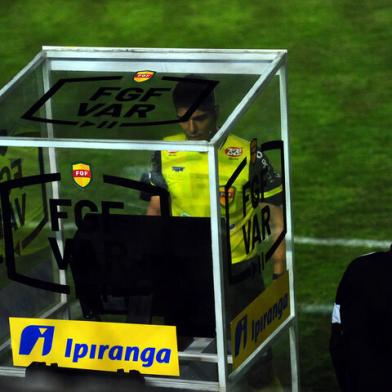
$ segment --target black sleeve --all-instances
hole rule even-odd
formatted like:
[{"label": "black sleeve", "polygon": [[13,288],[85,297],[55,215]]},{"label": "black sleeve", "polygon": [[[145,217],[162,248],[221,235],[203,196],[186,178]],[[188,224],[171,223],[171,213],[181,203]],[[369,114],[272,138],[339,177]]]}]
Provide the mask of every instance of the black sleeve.
[{"label": "black sleeve", "polygon": [[339,307],[339,319],[333,316],[330,343],[330,352],[336,375],[338,381],[342,391],[357,391],[372,390],[365,388],[364,383],[371,379],[370,383],[374,383],[378,380],[372,380],[369,365],[376,358],[372,358],[369,339],[368,327],[372,321],[369,317],[369,313],[368,300],[369,292],[367,284],[372,266],[366,257],[360,257],[351,262],[347,268],[338,287],[336,298],[336,303]]},{"label": "black sleeve", "polygon": [[257,152],[257,156],[256,165],[262,174],[263,184],[263,201],[272,204],[277,205],[281,205],[283,202],[282,192],[283,190],[282,185],[282,181],[281,176],[273,167],[265,153],[259,149]]},{"label": "black sleeve", "polygon": [[[151,167],[150,171],[142,174],[141,181],[167,190],[168,188],[165,180],[162,174],[161,151],[155,151],[151,158]],[[145,192],[141,192],[140,197],[142,200],[149,201],[152,195]]]}]

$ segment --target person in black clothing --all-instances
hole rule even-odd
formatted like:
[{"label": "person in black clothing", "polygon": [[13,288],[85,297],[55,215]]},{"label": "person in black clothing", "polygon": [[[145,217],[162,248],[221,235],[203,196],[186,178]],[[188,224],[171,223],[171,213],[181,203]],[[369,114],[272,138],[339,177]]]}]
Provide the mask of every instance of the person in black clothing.
[{"label": "person in black clothing", "polygon": [[362,256],[351,262],[344,274],[338,288],[332,318],[332,327],[330,343],[330,351],[338,382],[342,391],[347,392],[379,391],[385,392],[392,391],[392,286],[391,282],[392,270],[392,249],[387,252],[377,252]]}]

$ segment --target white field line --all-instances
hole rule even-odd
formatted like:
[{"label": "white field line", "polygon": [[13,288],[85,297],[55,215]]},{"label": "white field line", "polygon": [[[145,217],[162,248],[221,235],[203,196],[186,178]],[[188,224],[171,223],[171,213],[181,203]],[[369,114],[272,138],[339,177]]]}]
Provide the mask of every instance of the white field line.
[{"label": "white field line", "polygon": [[298,303],[298,311],[302,313],[313,314],[319,314],[323,315],[330,314],[332,315],[333,304],[314,304]]},{"label": "white field line", "polygon": [[[390,247],[392,241],[381,241],[365,239],[352,239],[330,238],[314,238],[310,237],[294,236],[294,243],[307,245],[330,246],[360,247],[368,248],[385,249]],[[333,304],[314,304],[298,303],[298,310],[303,313],[312,314],[318,314],[323,315],[332,314]]]},{"label": "white field line", "polygon": [[[330,238],[316,238],[310,237],[294,236],[294,243],[306,245],[329,246],[334,246],[357,247],[376,249],[386,249],[390,247],[392,241],[361,239],[352,239]],[[303,313],[312,314],[319,314],[324,315],[332,313],[333,304],[314,304],[298,303],[298,310]],[[64,229],[76,229],[75,225],[70,223],[66,223],[62,225]]]},{"label": "white field line", "polygon": [[329,238],[316,238],[310,237],[294,236],[294,243],[301,244],[310,245],[333,246],[359,247],[375,248],[379,248],[381,249],[390,247],[392,241],[375,240],[363,239],[351,239]]}]

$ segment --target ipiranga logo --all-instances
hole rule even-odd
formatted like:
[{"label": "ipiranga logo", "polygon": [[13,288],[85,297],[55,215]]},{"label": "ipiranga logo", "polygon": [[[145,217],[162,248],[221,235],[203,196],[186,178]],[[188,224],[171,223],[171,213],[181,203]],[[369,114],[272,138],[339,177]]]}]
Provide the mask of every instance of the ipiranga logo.
[{"label": "ipiranga logo", "polygon": [[10,318],[11,342],[14,366],[27,366],[34,361],[44,362],[48,364],[56,363],[63,367],[110,371],[116,371],[121,368],[126,371],[135,370],[145,374],[179,376],[179,370],[176,327],[135,324],[131,324],[61,320]]},{"label": "ipiranga logo", "polygon": [[232,351],[233,355],[233,368],[237,368],[240,364],[244,362],[248,356],[268,338],[290,315],[289,282],[287,273],[275,281],[253,301],[239,314],[230,322]]},{"label": "ipiranga logo", "polygon": [[33,349],[41,338],[43,341],[42,356],[46,356],[50,351],[52,347],[53,338],[54,332],[54,326],[29,325],[23,329],[21,336],[20,344],[19,349],[19,354],[24,355],[30,355]]}]

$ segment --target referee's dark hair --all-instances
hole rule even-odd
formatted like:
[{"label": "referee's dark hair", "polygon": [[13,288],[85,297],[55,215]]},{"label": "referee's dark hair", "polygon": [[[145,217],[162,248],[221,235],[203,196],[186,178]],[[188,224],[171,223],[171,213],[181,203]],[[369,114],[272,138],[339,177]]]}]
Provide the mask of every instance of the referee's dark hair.
[{"label": "referee's dark hair", "polygon": [[[206,89],[206,83],[207,79],[203,76],[194,74],[191,74],[184,77],[184,79],[177,83],[177,84],[173,91],[173,102],[176,109],[183,107],[188,108],[192,106],[200,97]],[[207,111],[215,111],[216,108],[214,92],[212,90],[209,95],[205,97],[198,107],[199,109]],[[200,83],[196,82],[200,80]]]}]

